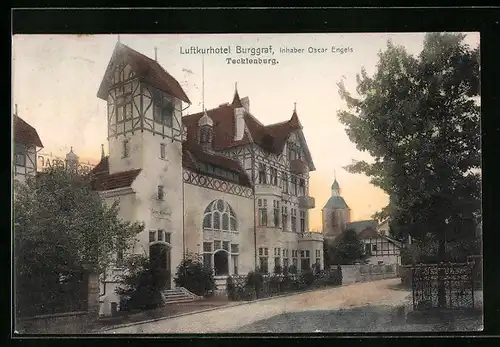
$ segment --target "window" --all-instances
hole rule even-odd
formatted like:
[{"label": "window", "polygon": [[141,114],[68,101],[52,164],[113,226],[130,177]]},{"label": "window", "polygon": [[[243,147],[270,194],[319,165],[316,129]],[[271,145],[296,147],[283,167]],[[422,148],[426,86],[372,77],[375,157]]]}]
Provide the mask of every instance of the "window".
[{"label": "window", "polygon": [[283,173],[282,176],[282,184],[283,192],[288,194],[289,190],[288,183],[288,175],[285,173]]},{"label": "window", "polygon": [[220,230],[229,231],[238,232],[237,218],[232,208],[229,204],[222,200],[213,200],[207,207],[204,212],[203,227],[209,229],[213,229]]},{"label": "window", "polygon": [[377,251],[377,244],[372,244],[372,251],[375,252]]},{"label": "window", "polygon": [[320,263],[320,258],[316,258],[316,263],[315,261],[316,265],[320,265],[321,261]]},{"label": "window", "polygon": [[305,211],[300,211],[300,232],[303,233],[305,232]]},{"label": "window", "polygon": [[164,188],[161,184],[160,186],[159,184],[157,192],[157,197],[159,200],[163,200],[164,198]]},{"label": "window", "polygon": [[163,239],[164,231],[162,230],[158,230],[157,233],[157,240],[159,241],[163,241]]},{"label": "window", "polygon": [[125,140],[123,141],[123,145],[122,154],[123,158],[127,158],[129,155],[129,140]]},{"label": "window", "polygon": [[259,225],[262,226],[267,226],[267,200],[265,199],[258,199],[258,205],[259,221]]},{"label": "window", "polygon": [[286,206],[282,206],[282,223],[283,231],[287,231],[288,227],[288,222],[287,224],[288,218],[288,211]]},{"label": "window", "polygon": [[268,267],[268,258],[264,256],[259,258],[259,267],[262,273],[268,273],[269,272]]},{"label": "window", "polygon": [[21,166],[26,166],[26,149],[24,146],[17,144],[15,144],[15,161],[16,165]]},{"label": "window", "polygon": [[259,256],[263,256],[263,248],[259,248]]},{"label": "window", "polygon": [[132,118],[132,91],[131,84],[122,85],[116,89],[117,94],[116,103],[116,119],[117,123],[121,122],[124,120]]},{"label": "window", "polygon": [[306,195],[305,192],[305,180],[301,178],[300,180],[299,178],[299,194],[300,196],[304,196]]},{"label": "window", "polygon": [[239,253],[239,248],[238,244],[231,244],[231,253]]},{"label": "window", "polygon": [[204,242],[203,245],[203,252],[212,252],[212,243],[210,242]]},{"label": "window", "polygon": [[292,250],[292,261],[293,265],[297,270],[298,264],[298,250]]},{"label": "window", "polygon": [[371,244],[365,244],[365,253],[369,255],[371,254]]},{"label": "window", "polygon": [[309,250],[302,250],[301,253],[301,269],[302,271],[307,270],[311,268],[310,259],[310,255]]},{"label": "window", "polygon": [[276,200],[273,201],[274,215],[274,225],[275,227],[279,227],[280,211],[280,202]]},{"label": "window", "polygon": [[233,272],[236,276],[238,273],[238,255],[233,255],[235,254],[231,255],[231,257],[233,268]]},{"label": "window", "polygon": [[156,232],[154,231],[150,231],[149,234],[149,242],[155,242],[156,240]]},{"label": "window", "polygon": [[215,240],[214,243],[214,250],[218,250],[221,249],[221,241],[217,240]]},{"label": "window", "polygon": [[275,257],[274,260],[274,264],[275,268],[279,266],[281,266],[281,258],[279,257]]},{"label": "window", "polygon": [[316,258],[320,258],[321,254],[321,250],[316,250]]},{"label": "window", "polygon": [[259,168],[258,177],[259,184],[267,184],[266,167],[264,164],[259,164]]},{"label": "window", "polygon": [[223,249],[227,251],[229,251],[229,243],[230,245],[229,241],[223,241]]},{"label": "window", "polygon": [[164,233],[165,237],[165,242],[170,243],[171,243],[171,234],[166,232]]},{"label": "window", "polygon": [[153,111],[153,115],[155,122],[160,123],[167,126],[172,127],[172,123],[174,111],[174,106],[173,102],[160,92],[156,90],[153,94],[153,102],[154,106]]},{"label": "window", "polygon": [[297,232],[296,221],[296,210],[295,208],[291,208],[291,224],[292,232]]},{"label": "window", "polygon": [[166,145],[164,144],[160,144],[160,157],[161,159],[165,159],[166,157]]},{"label": "window", "polygon": [[288,268],[289,266],[289,259],[287,258],[283,258],[283,268]]},{"label": "window", "polygon": [[278,180],[277,169],[271,167],[270,170],[270,183],[273,185],[278,186]]},{"label": "window", "polygon": [[293,176],[291,177],[292,193],[292,194],[297,195],[298,192],[297,187],[298,189],[297,184],[297,177]]}]

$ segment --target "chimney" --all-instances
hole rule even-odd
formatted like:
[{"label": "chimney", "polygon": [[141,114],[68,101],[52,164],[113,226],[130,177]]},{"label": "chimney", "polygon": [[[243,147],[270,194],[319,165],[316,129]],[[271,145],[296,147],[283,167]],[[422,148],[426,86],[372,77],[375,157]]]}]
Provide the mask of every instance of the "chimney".
[{"label": "chimney", "polygon": [[249,97],[243,97],[242,99],[241,97],[241,102],[246,112],[246,113],[250,113],[249,104]]}]

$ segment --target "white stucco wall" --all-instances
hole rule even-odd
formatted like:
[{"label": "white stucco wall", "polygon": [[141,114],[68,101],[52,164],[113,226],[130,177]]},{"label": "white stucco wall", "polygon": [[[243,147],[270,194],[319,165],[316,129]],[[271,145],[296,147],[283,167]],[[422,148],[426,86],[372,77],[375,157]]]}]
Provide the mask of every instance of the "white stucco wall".
[{"label": "white stucco wall", "polygon": [[[366,259],[368,264],[372,264],[376,265],[380,262],[383,262],[383,264],[401,264],[400,248],[393,243],[388,241],[383,238],[370,238],[360,240],[365,244],[377,244],[377,251],[372,251],[372,255]],[[382,247],[388,247],[385,249]]]}]

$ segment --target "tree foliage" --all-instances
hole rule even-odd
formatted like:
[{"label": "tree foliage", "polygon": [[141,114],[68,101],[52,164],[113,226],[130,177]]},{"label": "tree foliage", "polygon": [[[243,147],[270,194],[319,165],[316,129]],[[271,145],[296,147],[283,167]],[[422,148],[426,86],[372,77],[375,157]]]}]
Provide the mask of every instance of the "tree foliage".
[{"label": "tree foliage", "polygon": [[422,239],[429,232],[437,236],[440,241],[472,237],[480,214],[480,107],[477,101],[479,97],[479,50],[471,48],[463,42],[464,34],[433,33],[426,35],[421,53],[415,57],[407,53],[405,48],[388,42],[386,50],[380,53],[375,75],[369,76],[364,68],[357,77],[357,98],[347,91],[342,81],[338,83],[340,95],[347,104],[347,110],[338,112],[339,119],[345,125],[347,135],[360,151],[368,152],[375,160],[371,163],[360,161],[348,166],[348,172],[367,174],[371,179],[371,183],[385,191],[390,197],[389,205],[373,217],[380,219],[390,218],[392,232],[401,237],[408,235]]},{"label": "tree foliage", "polygon": [[100,273],[116,263],[116,255],[118,251],[132,247],[138,234],[144,229],[141,223],[130,223],[123,220],[118,216],[118,205],[107,206],[96,192],[91,189],[90,178],[69,171],[60,167],[54,167],[45,172],[39,181],[29,179],[24,183],[15,183],[15,196],[13,204],[16,269],[20,275],[29,277],[37,273],[41,268],[52,269],[62,272],[86,265],[93,271]]},{"label": "tree foliage", "polygon": [[344,231],[330,244],[325,243],[325,255],[327,258],[327,267],[334,264],[351,264],[357,261],[363,260],[364,256],[364,246],[356,233],[353,229],[348,229]]}]

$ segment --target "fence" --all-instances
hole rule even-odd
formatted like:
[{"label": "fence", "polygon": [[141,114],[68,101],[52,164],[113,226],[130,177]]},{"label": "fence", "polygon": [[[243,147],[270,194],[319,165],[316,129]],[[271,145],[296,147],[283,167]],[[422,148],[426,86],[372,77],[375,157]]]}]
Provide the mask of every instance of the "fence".
[{"label": "fence", "polygon": [[[15,329],[17,333],[36,333],[41,334],[64,333],[82,333],[98,318],[99,304],[99,289],[98,276],[93,273],[87,273],[83,274],[78,274],[76,281],[70,285],[62,281],[60,290],[60,294],[65,296],[56,299],[54,294],[48,296],[48,298],[39,293],[31,296],[31,300],[37,299],[44,300],[39,303],[31,310],[25,310],[16,314],[16,320]],[[23,297],[17,296],[17,304]]]},{"label": "fence", "polygon": [[474,308],[474,288],[473,265],[470,263],[442,263],[440,264],[420,264],[412,267],[412,286],[413,306],[414,310],[425,310],[438,308],[453,309]]},{"label": "fence", "polygon": [[398,273],[399,267],[397,264],[383,265],[374,265],[370,264],[368,265],[342,265],[343,280],[343,284],[348,284],[360,282],[364,282],[398,277]]},{"label": "fence", "polygon": [[266,274],[252,273],[246,276],[242,275],[237,275],[228,277],[227,282],[227,293],[230,300],[252,300],[258,298],[263,298],[290,292],[294,292],[314,288],[329,286],[337,286],[342,284],[342,271],[333,270],[323,270],[315,273],[311,271],[307,271],[297,274],[280,275],[276,274],[272,275]]}]

